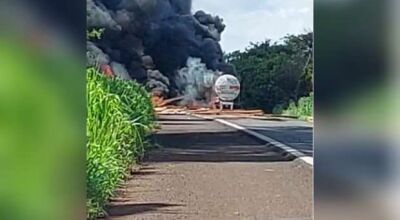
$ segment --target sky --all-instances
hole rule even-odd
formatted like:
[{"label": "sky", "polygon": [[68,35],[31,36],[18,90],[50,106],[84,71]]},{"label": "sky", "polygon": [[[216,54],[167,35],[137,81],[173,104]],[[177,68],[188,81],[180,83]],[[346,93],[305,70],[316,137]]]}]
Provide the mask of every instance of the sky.
[{"label": "sky", "polygon": [[278,41],[288,34],[298,34],[313,30],[313,0],[193,0],[193,12],[202,10],[208,13],[222,17],[226,25],[226,29],[222,34],[221,47],[226,52],[231,52],[237,50],[243,50],[250,45],[250,42],[260,42],[269,39],[274,42]]}]

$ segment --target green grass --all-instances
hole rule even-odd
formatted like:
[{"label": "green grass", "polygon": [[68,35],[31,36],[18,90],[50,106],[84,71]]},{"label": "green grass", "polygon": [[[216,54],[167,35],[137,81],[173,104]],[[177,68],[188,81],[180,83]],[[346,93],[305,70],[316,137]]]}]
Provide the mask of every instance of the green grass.
[{"label": "green grass", "polygon": [[88,140],[87,145],[87,219],[93,219],[104,214],[103,207],[112,196],[116,188],[125,178],[131,165],[136,161],[142,157],[145,151],[145,142],[146,136],[150,134],[154,119],[154,115],[149,94],[145,90],[144,88],[134,81],[126,81],[116,78],[112,78],[106,77],[99,73],[93,68],[87,69],[87,100],[88,104],[87,131]]}]

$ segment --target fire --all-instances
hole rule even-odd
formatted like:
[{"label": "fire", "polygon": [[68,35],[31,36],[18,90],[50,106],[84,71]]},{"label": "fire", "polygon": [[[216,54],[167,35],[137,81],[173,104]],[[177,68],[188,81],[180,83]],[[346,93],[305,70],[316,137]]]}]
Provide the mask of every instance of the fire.
[{"label": "fire", "polygon": [[109,77],[113,77],[114,75],[114,74],[110,65],[105,64],[100,66],[101,70],[104,74],[105,75]]}]

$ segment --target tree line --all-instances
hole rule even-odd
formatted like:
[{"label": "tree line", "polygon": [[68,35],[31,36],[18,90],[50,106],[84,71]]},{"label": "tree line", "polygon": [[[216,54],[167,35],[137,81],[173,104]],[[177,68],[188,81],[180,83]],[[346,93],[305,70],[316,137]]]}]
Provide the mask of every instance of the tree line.
[{"label": "tree line", "polygon": [[281,42],[272,43],[268,40],[258,43],[251,43],[250,46],[243,51],[235,51],[224,56],[227,62],[235,65],[237,72],[237,76],[241,83],[242,88],[239,100],[239,105],[244,108],[259,108],[270,113],[280,113],[292,103],[297,103],[300,98],[305,97],[312,96],[313,86],[313,32],[296,35],[289,35],[283,38]]}]

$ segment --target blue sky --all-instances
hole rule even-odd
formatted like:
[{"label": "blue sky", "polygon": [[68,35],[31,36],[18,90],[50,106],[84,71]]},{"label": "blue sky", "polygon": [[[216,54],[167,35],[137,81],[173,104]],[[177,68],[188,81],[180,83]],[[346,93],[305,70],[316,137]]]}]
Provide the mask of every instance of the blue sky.
[{"label": "blue sky", "polygon": [[242,50],[246,48],[250,42],[259,42],[268,39],[274,41],[278,41],[287,34],[298,34],[313,30],[313,0],[193,0],[193,12],[199,10],[203,10],[208,13],[222,17],[227,27],[222,35],[221,45],[224,51],[229,52],[236,50]]}]

